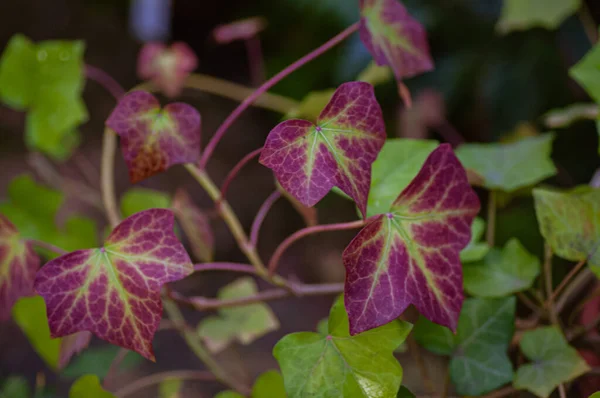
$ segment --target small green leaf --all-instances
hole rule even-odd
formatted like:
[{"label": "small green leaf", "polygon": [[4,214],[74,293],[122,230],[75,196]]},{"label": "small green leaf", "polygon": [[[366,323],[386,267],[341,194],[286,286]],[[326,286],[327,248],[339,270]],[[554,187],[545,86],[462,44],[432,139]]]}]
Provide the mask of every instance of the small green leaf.
[{"label": "small green leaf", "polygon": [[180,392],[182,388],[183,384],[182,380],[178,379],[169,379],[160,383],[159,388],[159,398],[180,398]]},{"label": "small green leaf", "polygon": [[[61,373],[62,376],[69,378],[77,378],[89,373],[98,376],[101,380],[105,378],[111,363],[121,348],[110,345],[104,345],[106,346],[92,347],[87,349],[75,358]],[[143,362],[143,357],[132,351],[126,354],[118,369],[119,372],[124,372],[135,368]]]},{"label": "small green leaf", "polygon": [[326,336],[328,335],[328,319],[326,318],[319,321],[319,323],[317,325],[316,330],[318,333],[323,335]]},{"label": "small green leaf", "polygon": [[29,385],[26,379],[22,377],[18,376],[9,376],[2,384],[0,390],[0,397],[5,398],[31,398],[31,390]]},{"label": "small green leaf", "polygon": [[542,398],[547,398],[558,385],[572,380],[580,376],[589,370],[588,366],[575,349],[570,346],[560,331],[555,327],[542,327],[532,331],[528,331],[524,333],[520,342],[520,347],[523,353],[533,363],[522,365],[517,371],[514,383],[514,388],[527,390]]},{"label": "small green leaf", "polygon": [[35,71],[35,45],[26,37],[20,34],[16,34],[11,38],[4,51],[0,60],[0,99],[10,107],[20,110],[24,109],[29,106],[34,100],[34,93],[35,89],[33,79]]},{"label": "small green leaf", "polygon": [[76,380],[71,387],[69,394],[69,398],[115,398],[113,394],[103,389],[97,376],[93,375],[85,375]]},{"label": "small green leaf", "polygon": [[298,106],[291,110],[285,115],[284,119],[295,119],[299,118],[308,120],[312,122],[316,122],[321,112],[326,106],[333,96],[335,89],[327,89],[325,90],[309,92],[302,100]]},{"label": "small green leaf", "polygon": [[401,386],[396,398],[416,398],[416,396],[409,390],[406,387],[402,386]]},{"label": "small green leaf", "polygon": [[271,370],[261,374],[255,382],[252,391],[252,398],[286,398],[286,393],[282,376],[277,370]]},{"label": "small green leaf", "polygon": [[460,260],[464,263],[472,262],[481,260],[489,252],[490,248],[487,242],[479,242],[483,237],[485,230],[485,221],[478,217],[474,219],[471,228],[471,240],[467,246],[460,253]]},{"label": "small green leaf", "polygon": [[515,296],[501,299],[494,299],[472,298],[465,301],[459,318],[457,334],[453,335],[447,328],[434,324],[421,316],[415,327],[414,335],[417,341],[427,349],[439,355],[450,355],[450,377],[459,395],[483,395],[513,380],[513,370],[507,351],[513,334],[516,303]]},{"label": "small green leaf", "polygon": [[34,349],[47,364],[51,369],[56,370],[58,367],[61,340],[60,338],[54,339],[50,338],[50,333],[44,300],[39,296],[21,298],[13,307],[13,319],[27,337],[30,343]]},{"label": "small green leaf", "polygon": [[[198,333],[212,352],[218,352],[224,349],[235,339],[241,343],[247,345],[266,334],[279,328],[279,322],[269,307],[263,303],[258,303],[230,308],[223,308],[219,310],[219,316],[207,317],[198,324]],[[258,290],[255,281],[249,277],[243,277],[220,289],[217,297],[222,300],[241,298],[255,295]]]},{"label": "small green leaf", "polygon": [[139,188],[135,187],[128,190],[121,198],[121,204],[120,202],[122,217],[128,217],[136,213],[153,208],[169,208],[171,201],[171,199],[169,195],[163,192],[144,188]]},{"label": "small green leaf", "polygon": [[597,393],[592,394],[589,398],[600,398],[600,392],[595,392]]},{"label": "small green leaf", "polygon": [[581,5],[581,0],[504,0],[504,5],[502,11],[501,17],[496,27],[498,31],[504,34],[513,31],[530,29],[536,27],[543,27],[549,29],[557,29],[566,19],[577,11]]},{"label": "small green leaf", "polygon": [[369,83],[374,86],[380,85],[388,82],[394,79],[394,75],[392,70],[388,65],[380,66],[374,61],[371,61],[367,67],[360,73],[357,79],[359,81],[363,81]]},{"label": "small green leaf", "polygon": [[473,296],[486,297],[501,297],[522,291],[532,286],[540,271],[540,260],[525,249],[518,240],[513,238],[505,246],[502,250],[494,248],[488,253],[483,261],[466,265],[463,268],[465,290]]},{"label": "small green leaf", "polygon": [[585,186],[580,186],[570,191],[564,192],[553,191],[544,189],[535,189],[533,193],[536,213],[542,235],[550,245],[553,251],[559,256],[568,260],[575,261],[587,260],[588,264],[592,270],[600,277],[600,205],[600,190]]},{"label": "small green leaf", "polygon": [[283,372],[286,392],[290,398],[303,397],[360,397],[383,398],[394,396],[398,391],[402,378],[402,369],[393,355],[393,350],[405,340],[411,328],[410,324],[399,320],[395,320],[385,325],[350,337],[348,317],[344,308],[343,298],[339,297],[332,308],[329,319],[329,334],[325,336],[310,332],[293,333],[285,336],[276,345],[273,352]]},{"label": "small green leaf", "polygon": [[537,183],[556,174],[556,169],[550,157],[555,134],[549,133],[534,137],[526,138],[509,143],[473,144],[463,144],[457,148],[456,154],[465,168],[472,170],[483,177],[483,186],[492,190],[501,190],[510,192],[529,185]]}]

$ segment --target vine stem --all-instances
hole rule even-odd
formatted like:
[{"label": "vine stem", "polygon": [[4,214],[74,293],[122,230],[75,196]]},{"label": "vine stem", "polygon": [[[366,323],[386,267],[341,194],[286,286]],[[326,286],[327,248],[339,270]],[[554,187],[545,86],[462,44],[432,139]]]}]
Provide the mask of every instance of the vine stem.
[{"label": "vine stem", "polygon": [[258,35],[256,35],[245,40],[245,45],[248,56],[251,79],[253,86],[258,86],[265,81],[265,70],[262,50],[261,41]]},{"label": "vine stem", "polygon": [[230,114],[217,130],[206,147],[198,164],[200,169],[204,169],[216,147],[229,128],[250,105],[254,102],[264,93],[293,72],[309,62],[313,60],[341,42],[357,31],[359,27],[358,21],[313,51],[290,65],[264,83],[240,103],[236,109]]},{"label": "vine stem", "polygon": [[251,228],[250,239],[250,245],[256,249],[259,237],[260,229],[268,213],[276,201],[282,196],[279,190],[275,190],[264,202],[259,209],[256,215]]},{"label": "vine stem", "polygon": [[119,224],[120,219],[114,186],[114,162],[117,143],[117,137],[115,132],[106,126],[104,134],[102,155],[101,164],[101,185],[102,197],[105,211],[111,227],[115,227]]},{"label": "vine stem", "polygon": [[274,273],[278,266],[281,258],[285,251],[294,243],[298,240],[306,236],[323,232],[332,231],[337,231],[355,229],[363,227],[370,219],[365,220],[359,220],[350,222],[313,226],[302,229],[291,235],[287,238],[278,246],[270,260],[268,267],[268,271],[271,276]]},{"label": "vine stem", "polygon": [[108,91],[117,101],[125,95],[125,91],[121,85],[111,76],[100,68],[90,65],[85,64],[85,74],[87,78],[96,82]]},{"label": "vine stem", "polygon": [[577,263],[573,269],[569,272],[561,282],[557,288],[553,291],[548,300],[544,304],[547,309],[550,304],[550,302],[555,300],[558,295],[567,285],[571,280],[581,269],[586,263],[585,259]]},{"label": "vine stem", "polygon": [[172,379],[181,380],[190,380],[213,381],[217,379],[209,372],[204,371],[182,370],[177,371],[170,371],[152,374],[135,380],[114,393],[115,397],[122,398],[132,394],[140,390],[160,383],[164,381]]},{"label": "vine stem", "polygon": [[27,241],[34,245],[60,255],[64,255],[68,253],[68,252],[61,248],[52,244],[40,240],[32,239],[28,239]]},{"label": "vine stem", "polygon": [[487,214],[487,226],[486,239],[489,246],[492,247],[494,246],[495,236],[495,231],[496,209],[496,192],[493,190],[489,191]]},{"label": "vine stem", "polygon": [[220,191],[220,195],[222,199],[224,199],[230,184],[240,171],[244,167],[253,159],[258,156],[259,156],[263,148],[261,147],[251,152],[246,155],[230,170],[221,186]]},{"label": "vine stem", "polygon": [[552,263],[553,253],[551,247],[547,244],[545,248],[544,272],[544,276],[547,298],[547,306],[552,323],[560,327],[557,313],[554,305],[552,281]]},{"label": "vine stem", "polygon": [[194,264],[194,271],[198,272],[211,271],[225,271],[256,274],[255,268],[251,265],[234,263],[221,262],[223,263],[210,263]]},{"label": "vine stem", "polygon": [[104,378],[103,387],[108,390],[110,389],[110,383],[116,372],[118,368],[126,356],[129,351],[124,348],[120,348],[110,364],[107,372]]}]

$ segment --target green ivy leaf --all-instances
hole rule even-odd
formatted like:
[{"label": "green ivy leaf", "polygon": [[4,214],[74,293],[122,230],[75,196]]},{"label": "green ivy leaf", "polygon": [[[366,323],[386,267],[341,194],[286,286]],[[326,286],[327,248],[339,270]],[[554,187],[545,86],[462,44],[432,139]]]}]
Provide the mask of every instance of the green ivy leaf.
[{"label": "green ivy leaf", "polygon": [[534,363],[522,365],[517,371],[514,383],[514,388],[527,390],[542,398],[547,398],[558,385],[572,380],[580,376],[589,370],[587,363],[579,355],[575,349],[570,346],[560,331],[555,327],[543,327],[524,333],[520,342],[520,348],[524,355]]},{"label": "green ivy leaf", "polygon": [[35,89],[32,77],[35,72],[35,46],[26,36],[17,34],[12,37],[4,51],[0,60],[0,99],[9,106],[15,109],[22,110],[31,105],[34,100],[34,95]]},{"label": "green ivy leaf", "polygon": [[[97,246],[96,226],[95,222],[87,218],[75,216],[69,217],[62,228],[57,227],[55,220],[59,209],[64,201],[64,194],[37,184],[29,175],[22,175],[13,179],[8,186],[8,202],[0,203],[0,213],[4,214],[17,228],[24,238],[37,239],[50,243],[68,251],[72,251],[85,248]],[[49,258],[57,257],[55,253],[42,251]]]},{"label": "green ivy leaf", "polygon": [[396,398],[416,398],[416,396],[409,390],[406,387],[402,386],[401,386]]},{"label": "green ivy leaf", "polygon": [[566,19],[577,11],[581,5],[581,0],[504,0],[504,3],[501,16],[496,28],[500,33],[505,34],[512,31],[525,30],[536,27],[543,27],[549,29],[557,29]]},{"label": "green ivy leaf", "polygon": [[600,278],[600,190],[585,186],[580,186],[570,191],[564,192],[553,191],[545,189],[535,189],[533,193],[536,213],[542,235],[557,255],[568,260],[575,261],[587,260],[588,265]]},{"label": "green ivy leaf", "polygon": [[76,380],[71,387],[69,394],[69,398],[115,398],[115,396],[109,392],[103,389],[97,376],[93,375],[85,375]]},{"label": "green ivy leaf", "polygon": [[260,375],[256,381],[252,389],[252,398],[286,398],[286,393],[282,376],[277,370],[270,370]]},{"label": "green ivy leaf", "polygon": [[25,297],[18,300],[13,307],[12,312],[14,321],[21,329],[34,349],[52,370],[57,370],[59,361],[61,340],[60,338],[54,339],[50,338],[50,333],[44,300],[39,296]]},{"label": "green ivy leaf", "polygon": [[329,334],[325,336],[310,332],[293,333],[285,336],[276,345],[273,352],[283,373],[286,392],[290,398],[310,396],[315,397],[358,397],[387,398],[397,393],[402,379],[402,369],[393,355],[393,350],[404,341],[411,329],[411,324],[396,320],[382,326],[350,337],[348,317],[343,304],[343,298],[339,297],[333,306],[329,318]]},{"label": "green ivy leaf", "polygon": [[459,319],[457,332],[454,336],[449,329],[433,323],[422,317],[417,322],[414,333],[416,340],[427,349],[437,354],[451,356],[450,367],[450,376],[459,395],[483,395],[513,380],[513,370],[507,351],[513,334],[516,303],[515,296],[501,299],[493,299],[473,298],[465,300]]},{"label": "green ivy leaf", "polygon": [[537,183],[556,174],[556,169],[550,157],[555,134],[549,133],[533,137],[525,138],[515,142],[507,143],[473,144],[463,144],[457,148],[456,154],[465,168],[474,171],[483,178],[483,186],[492,190],[501,190],[510,192],[529,185]]},{"label": "green ivy leaf", "polygon": [[478,217],[474,219],[471,228],[471,240],[467,246],[460,253],[460,260],[464,263],[472,262],[481,260],[489,252],[490,248],[487,242],[481,242],[485,232],[485,221]]},{"label": "green ivy leaf", "polygon": [[488,253],[483,261],[466,265],[463,268],[464,286],[466,291],[473,296],[486,297],[502,297],[530,288],[540,271],[540,260],[525,249],[517,239],[514,238],[507,242],[502,250],[494,248]]},{"label": "green ivy leaf", "polygon": [[125,218],[142,211],[154,208],[169,208],[171,203],[171,199],[169,195],[163,192],[150,189],[136,187],[130,189],[122,196],[120,205],[122,214]]},{"label": "green ivy leaf", "polygon": [[22,377],[18,376],[10,376],[4,381],[0,390],[0,397],[7,398],[31,398],[31,390],[29,385],[26,379]]},{"label": "green ivy leaf", "polygon": [[[110,345],[104,346],[88,348],[74,359],[61,373],[62,376],[69,378],[77,378],[89,374],[94,374],[101,380],[105,378],[111,363],[121,348]],[[124,372],[135,368],[143,362],[143,357],[135,352],[130,351],[125,356],[118,369],[119,372]]]},{"label": "green ivy leaf", "polygon": [[[234,339],[246,345],[268,333],[279,328],[279,322],[269,307],[264,302],[231,308],[223,308],[219,310],[219,315],[205,318],[198,325],[198,333],[206,343],[208,349],[214,352],[223,351]],[[220,289],[217,297],[222,300],[241,298],[255,295],[258,290],[255,281],[249,277],[243,277]]]},{"label": "green ivy leaf", "polygon": [[182,379],[169,379],[160,383],[159,388],[159,398],[180,398],[180,392],[182,388],[183,384]]}]

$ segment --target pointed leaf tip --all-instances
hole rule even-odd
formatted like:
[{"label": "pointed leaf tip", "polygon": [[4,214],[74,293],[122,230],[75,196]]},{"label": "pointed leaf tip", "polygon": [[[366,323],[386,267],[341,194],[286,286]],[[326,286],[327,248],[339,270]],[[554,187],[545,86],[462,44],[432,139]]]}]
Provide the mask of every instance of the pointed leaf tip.
[{"label": "pointed leaf tip", "polygon": [[159,325],[162,312],[160,289],[163,284],[181,279],[193,272],[191,260],[173,232],[174,216],[169,209],[152,209],[135,214],[126,219],[114,229],[105,242],[104,248],[79,250],[51,260],[37,273],[34,288],[46,301],[48,320],[52,337],[59,337],[82,331],[89,331],[109,342],[135,351],[153,361],[152,338]]},{"label": "pointed leaf tip", "polygon": [[306,206],[314,206],[335,186],[353,198],[363,215],[366,215],[367,200],[371,178],[371,166],[385,142],[386,133],[381,109],[375,97],[374,90],[370,84],[362,82],[349,82],[340,86],[320,115],[316,124],[303,120],[288,120],[281,123],[270,132],[260,157],[260,163],[272,169],[278,181],[284,189]]},{"label": "pointed leaf tip", "polygon": [[122,153],[128,167],[131,182],[135,183],[161,172],[176,164],[193,163],[199,159],[200,153],[200,139],[201,117],[197,110],[188,104],[180,103],[172,103],[167,105],[161,110],[158,100],[150,93],[143,91],[133,91],[122,98],[107,120],[106,125],[117,133],[121,138]]},{"label": "pointed leaf tip", "polygon": [[479,199],[468,183],[466,173],[449,145],[442,144],[430,154],[419,173],[398,197],[392,205],[389,213],[378,216],[364,227],[344,251],[343,261],[346,268],[345,303],[350,318],[350,330],[352,335],[383,325],[399,316],[412,303],[427,319],[455,330],[464,297],[462,287],[462,270],[458,253],[470,242],[471,225],[480,207]]}]

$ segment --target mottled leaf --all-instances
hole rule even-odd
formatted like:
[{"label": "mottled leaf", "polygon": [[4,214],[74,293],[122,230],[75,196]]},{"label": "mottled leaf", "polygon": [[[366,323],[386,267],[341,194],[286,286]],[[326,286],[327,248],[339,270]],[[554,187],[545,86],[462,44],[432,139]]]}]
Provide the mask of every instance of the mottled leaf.
[{"label": "mottled leaf", "polygon": [[39,296],[21,298],[13,307],[12,312],[14,321],[20,328],[26,336],[32,347],[51,369],[57,370],[59,362],[61,339],[57,339],[51,338],[44,302],[44,300]]},{"label": "mottled leaf", "polygon": [[403,4],[396,0],[359,0],[361,12],[360,31],[360,37],[378,65],[387,65],[391,67],[397,79],[408,78],[432,70],[434,66],[429,50],[426,32],[421,23],[409,15]]},{"label": "mottled leaf", "polygon": [[516,142],[508,143],[474,144],[464,144],[457,148],[456,153],[464,167],[475,171],[484,178],[483,186],[492,190],[501,190],[510,192],[522,187],[537,183],[556,174],[556,169],[550,157],[554,135],[549,133],[536,137],[526,138]]},{"label": "mottled leaf", "polygon": [[296,210],[302,217],[304,221],[307,226],[314,226],[318,224],[318,213],[316,208],[312,207],[308,207],[304,205],[286,191],[279,183],[280,182],[275,181],[276,188],[292,205]]},{"label": "mottled leaf", "polygon": [[34,100],[34,94],[36,89],[35,84],[31,77],[36,73],[36,51],[35,46],[26,36],[19,34],[15,34],[8,43],[2,54],[0,61],[0,99],[9,106],[15,109],[21,110],[30,106]]},{"label": "mottled leaf", "polygon": [[392,71],[389,66],[380,66],[373,60],[359,75],[356,80],[366,82],[374,86],[380,85],[392,80],[394,76]]},{"label": "mottled leaf", "polygon": [[329,334],[325,336],[310,332],[293,333],[285,336],[275,345],[273,353],[281,368],[288,397],[292,398],[307,397],[323,398],[357,397],[386,398],[394,396],[398,391],[402,378],[402,368],[393,355],[393,350],[405,340],[412,326],[408,323],[397,320],[375,329],[353,336],[349,334],[348,318],[341,297],[332,308],[329,319]]},{"label": "mottled leaf", "polygon": [[533,191],[536,213],[542,235],[557,255],[571,261],[587,260],[588,264],[595,273],[600,277],[600,189],[582,186],[567,192],[561,192],[544,189],[537,189]]},{"label": "mottled leaf", "polygon": [[375,97],[373,87],[364,82],[350,82],[340,86],[319,117],[316,125],[308,121],[296,119],[282,122],[269,133],[259,161],[273,170],[282,187],[306,206],[313,206],[320,200],[335,186],[354,199],[362,214],[366,214],[367,201],[371,176],[371,166],[385,141],[385,129],[381,109]]},{"label": "mottled leaf", "polygon": [[160,383],[159,388],[159,398],[183,398],[180,394],[181,390],[183,386],[183,383],[181,379],[169,379]]},{"label": "mottled leaf", "polygon": [[162,312],[160,289],[163,284],[181,279],[190,274],[193,270],[190,259],[173,232],[174,215],[170,210],[152,209],[134,215],[121,222],[108,237],[103,248],[75,251],[52,260],[38,272],[35,283],[35,289],[46,301],[48,318],[52,337],[59,337],[81,331],[90,331],[106,341],[135,351],[153,361],[152,338],[158,328]]},{"label": "mottled leaf", "polygon": [[89,346],[92,336],[90,332],[85,331],[76,333],[66,336],[61,339],[60,353],[59,357],[58,368],[62,369],[68,365],[73,356],[80,353]]},{"label": "mottled leaf", "polygon": [[200,153],[200,133],[201,121],[200,114],[192,106],[182,103],[172,103],[166,106],[161,110],[158,100],[150,93],[143,91],[133,91],[122,98],[107,120],[106,125],[117,133],[121,138],[121,144],[122,152],[128,167],[131,182],[135,183],[161,172],[176,164],[193,163],[198,160]]},{"label": "mottled leaf", "polygon": [[97,376],[93,375],[85,375],[76,380],[71,387],[69,394],[69,398],[115,398],[113,394],[103,389]]},{"label": "mottled leaf", "polygon": [[532,331],[526,331],[519,342],[522,353],[533,362],[521,366],[517,371],[514,382],[514,388],[527,390],[542,398],[547,398],[558,385],[572,380],[587,372],[589,368],[584,359],[580,357],[576,350],[570,346],[560,331],[555,327],[541,327]]},{"label": "mottled leaf", "polygon": [[441,144],[427,159],[420,172],[398,197],[391,207],[389,213],[377,216],[364,227],[344,251],[343,261],[346,268],[345,301],[350,320],[351,335],[385,324],[400,316],[411,303],[428,319],[455,330],[463,299],[461,266],[458,253],[470,242],[472,222],[479,210],[479,199],[468,183],[465,171],[448,144]]},{"label": "mottled leaf", "polygon": [[137,73],[140,78],[146,80],[150,80],[168,97],[174,97],[180,94],[186,79],[198,66],[198,60],[192,49],[185,42],[175,42],[169,48],[162,43],[150,42],[143,46],[138,56]]},{"label": "mottled leaf", "polygon": [[13,304],[20,298],[26,296],[34,295],[33,282],[37,271],[40,265],[40,260],[33,248],[32,244],[24,240],[14,225],[0,213],[0,321],[6,320],[10,317]]},{"label": "mottled leaf", "polygon": [[267,27],[267,21],[261,17],[251,17],[232,22],[230,23],[217,26],[213,31],[213,36],[216,42],[220,44],[226,44],[238,40],[249,40],[257,35]]},{"label": "mottled leaf", "polygon": [[184,189],[179,189],[174,196],[172,206],[178,221],[187,237],[194,257],[203,262],[212,262],[214,255],[214,247],[215,245],[213,233],[209,218],[197,207]]},{"label": "mottled leaf", "polygon": [[406,387],[402,386],[401,386],[399,390],[396,398],[416,398],[416,396],[409,390]]},{"label": "mottled leaf", "polygon": [[461,262],[465,263],[477,261],[483,259],[490,249],[490,248],[487,242],[481,241],[485,231],[485,221],[477,216],[473,222],[471,228],[471,239],[469,243],[460,253],[460,258]]},{"label": "mottled leaf", "polygon": [[[212,352],[218,352],[227,347],[234,339],[243,344],[247,345],[266,334],[279,328],[279,322],[269,307],[263,303],[245,305],[219,309],[219,316],[211,316],[204,319],[198,324],[198,332]],[[218,298],[223,300],[247,297],[255,295],[258,291],[255,281],[249,277],[243,277],[219,290]]]},{"label": "mottled leaf", "polygon": [[261,374],[257,379],[252,389],[252,398],[286,398],[286,393],[282,376],[277,370],[271,370]]},{"label": "mottled leaf", "polygon": [[121,212],[124,217],[128,217],[136,213],[154,208],[169,208],[171,204],[171,199],[169,195],[163,192],[144,188],[134,187],[125,192],[125,193],[121,198],[120,206],[121,208]]},{"label": "mottled leaf", "polygon": [[317,122],[321,113],[323,110],[331,100],[335,92],[335,89],[325,89],[327,90],[313,91],[309,92],[296,107],[292,109],[285,115],[285,119],[295,119],[300,118],[305,119],[311,122]]},{"label": "mottled leaf", "polygon": [[[74,358],[72,362],[67,367],[61,371],[61,376],[69,378],[77,378],[89,374],[93,374],[99,377],[101,380],[105,378],[109,368],[120,348],[112,345],[103,345],[89,348]],[[117,370],[120,374],[121,373],[131,370],[139,366],[144,360],[142,356],[130,350],[125,356]]]},{"label": "mottled leaf", "polygon": [[26,379],[20,376],[9,376],[2,384],[0,390],[0,397],[5,398],[31,398],[31,390],[29,385]]},{"label": "mottled leaf", "polygon": [[496,29],[503,34],[513,31],[525,30],[537,27],[541,27],[549,29],[557,29],[563,22],[563,21],[576,12],[581,5],[581,0],[504,0],[501,16],[497,24]]},{"label": "mottled leaf", "polygon": [[464,288],[470,295],[484,297],[501,297],[525,290],[531,286],[540,272],[540,261],[538,257],[528,252],[517,239],[514,238],[507,242],[502,250],[494,248],[488,253],[483,261],[463,266],[464,280]]},{"label": "mottled leaf", "polygon": [[455,335],[448,329],[421,317],[415,326],[414,335],[417,341],[427,349],[439,355],[450,355],[450,376],[458,394],[463,395],[476,396],[483,395],[513,380],[513,370],[507,351],[513,335],[516,305],[516,297],[509,297],[500,299],[471,298],[466,300],[460,315],[457,332]]}]

